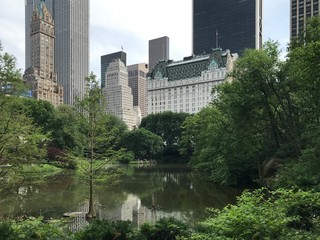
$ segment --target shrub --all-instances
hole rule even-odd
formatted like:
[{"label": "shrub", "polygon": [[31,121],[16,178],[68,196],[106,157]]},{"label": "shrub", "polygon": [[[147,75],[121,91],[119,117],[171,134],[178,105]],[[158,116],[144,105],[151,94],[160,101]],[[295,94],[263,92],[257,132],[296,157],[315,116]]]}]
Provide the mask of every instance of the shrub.
[{"label": "shrub", "polygon": [[105,220],[98,220],[96,221],[95,221],[82,231],[81,231],[75,235],[75,239],[78,240],[111,240],[115,239],[120,240],[128,240],[132,239],[133,233],[133,229],[130,221],[119,221],[113,222]]},{"label": "shrub", "polygon": [[161,218],[155,225],[151,225],[147,223],[146,223],[142,225],[140,231],[142,236],[144,236],[146,240],[174,240],[178,238],[179,237],[189,237],[190,235],[190,231],[188,230],[188,226],[184,223],[180,221],[173,218]]},{"label": "shrub", "polygon": [[212,210],[213,216],[198,225],[191,239],[284,239],[317,239],[320,235],[319,227],[320,221],[320,193],[316,193],[304,191],[283,190],[281,189],[273,192],[269,192],[265,189],[259,189],[253,192],[246,191],[238,199],[237,205],[229,205],[221,210]]}]

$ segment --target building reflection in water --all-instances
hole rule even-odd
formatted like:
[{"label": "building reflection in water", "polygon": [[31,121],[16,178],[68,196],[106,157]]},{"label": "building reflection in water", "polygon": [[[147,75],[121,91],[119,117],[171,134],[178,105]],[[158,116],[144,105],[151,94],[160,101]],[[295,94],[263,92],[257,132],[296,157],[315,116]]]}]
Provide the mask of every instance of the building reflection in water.
[{"label": "building reflection in water", "polygon": [[[102,205],[97,204],[96,202],[95,206],[97,213],[97,219],[102,220],[119,221],[117,220],[126,221],[130,221],[134,224],[132,225],[138,227],[146,222],[150,223],[154,223],[162,218],[174,217],[174,218],[182,221],[186,221],[187,217],[183,213],[179,212],[167,212],[160,210],[156,204],[152,206],[148,207],[141,205],[141,201],[136,195],[129,194],[126,201],[120,205],[112,208],[106,208]],[[88,221],[86,220],[85,215],[88,211],[88,203],[79,204],[78,210],[76,210],[80,212],[75,214],[70,222],[69,228],[72,232],[76,232],[89,225]]]}]

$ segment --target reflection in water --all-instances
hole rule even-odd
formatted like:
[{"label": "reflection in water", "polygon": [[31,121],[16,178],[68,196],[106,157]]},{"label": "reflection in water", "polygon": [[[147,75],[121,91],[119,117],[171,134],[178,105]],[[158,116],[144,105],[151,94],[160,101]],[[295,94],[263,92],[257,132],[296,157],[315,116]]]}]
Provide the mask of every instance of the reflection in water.
[{"label": "reflection in water", "polygon": [[[192,222],[205,219],[207,217],[206,208],[221,208],[230,203],[235,203],[235,197],[241,193],[241,190],[237,189],[213,184],[205,181],[185,166],[159,165],[145,165],[141,167],[137,167],[127,166],[125,173],[121,178],[120,183],[111,187],[106,185],[98,186],[95,191],[96,203],[96,209],[99,219],[118,220],[131,220],[137,227],[146,222],[154,222],[163,217],[174,217],[183,221]],[[13,187],[13,194],[9,194],[5,196],[0,196],[0,217],[12,217],[25,214],[35,216],[41,215],[45,217],[61,218],[62,215],[67,212],[80,212],[87,213],[87,206],[86,202],[88,189],[83,181],[69,172],[66,172],[42,184],[29,183]],[[88,224],[85,220],[84,214],[80,214],[75,217],[71,228],[74,231]]]},{"label": "reflection in water", "polygon": [[[117,220],[127,221],[131,221],[135,227],[141,226],[144,223],[154,223],[162,218],[166,218],[173,217],[179,220],[184,221],[188,219],[184,214],[178,211],[166,212],[159,210],[155,207],[149,208],[145,206],[141,205],[141,201],[136,195],[129,194],[125,202],[119,205],[112,208],[106,208],[96,203],[95,205],[97,214],[97,219],[102,220],[119,221]],[[73,215],[72,222],[70,222],[69,229],[73,232],[78,231],[83,228],[89,224],[85,217],[85,213],[88,212],[89,203],[85,203],[78,207],[78,212]]]}]

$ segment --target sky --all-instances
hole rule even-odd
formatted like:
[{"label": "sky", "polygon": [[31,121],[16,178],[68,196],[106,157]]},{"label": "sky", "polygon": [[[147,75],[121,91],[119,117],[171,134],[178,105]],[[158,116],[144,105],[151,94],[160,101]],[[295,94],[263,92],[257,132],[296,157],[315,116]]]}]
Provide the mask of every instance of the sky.
[{"label": "sky", "polygon": [[[192,54],[192,0],[94,0],[90,0],[90,70],[100,78],[100,56],[122,50],[127,53],[127,64],[148,63],[148,40],[164,36],[168,36],[170,40],[170,59],[176,60],[180,60],[184,57]],[[17,67],[24,72],[25,38],[24,0],[0,0],[0,40],[5,51],[15,56],[17,60]],[[269,39],[280,42],[281,48],[284,52],[289,41],[289,18],[290,0],[263,0],[263,42]]]}]

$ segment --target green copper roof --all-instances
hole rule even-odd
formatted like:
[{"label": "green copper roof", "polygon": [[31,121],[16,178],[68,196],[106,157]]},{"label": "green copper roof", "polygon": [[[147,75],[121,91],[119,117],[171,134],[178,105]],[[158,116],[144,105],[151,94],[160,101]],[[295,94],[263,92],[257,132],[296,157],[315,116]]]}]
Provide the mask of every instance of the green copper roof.
[{"label": "green copper roof", "polygon": [[201,76],[201,72],[207,69],[212,68],[217,68],[226,67],[227,57],[229,50],[223,51],[219,49],[213,49],[211,54],[196,56],[185,57],[184,60],[175,62],[171,60],[166,61],[162,61],[158,63],[151,74],[151,79],[165,77],[170,81],[195,77]]}]

